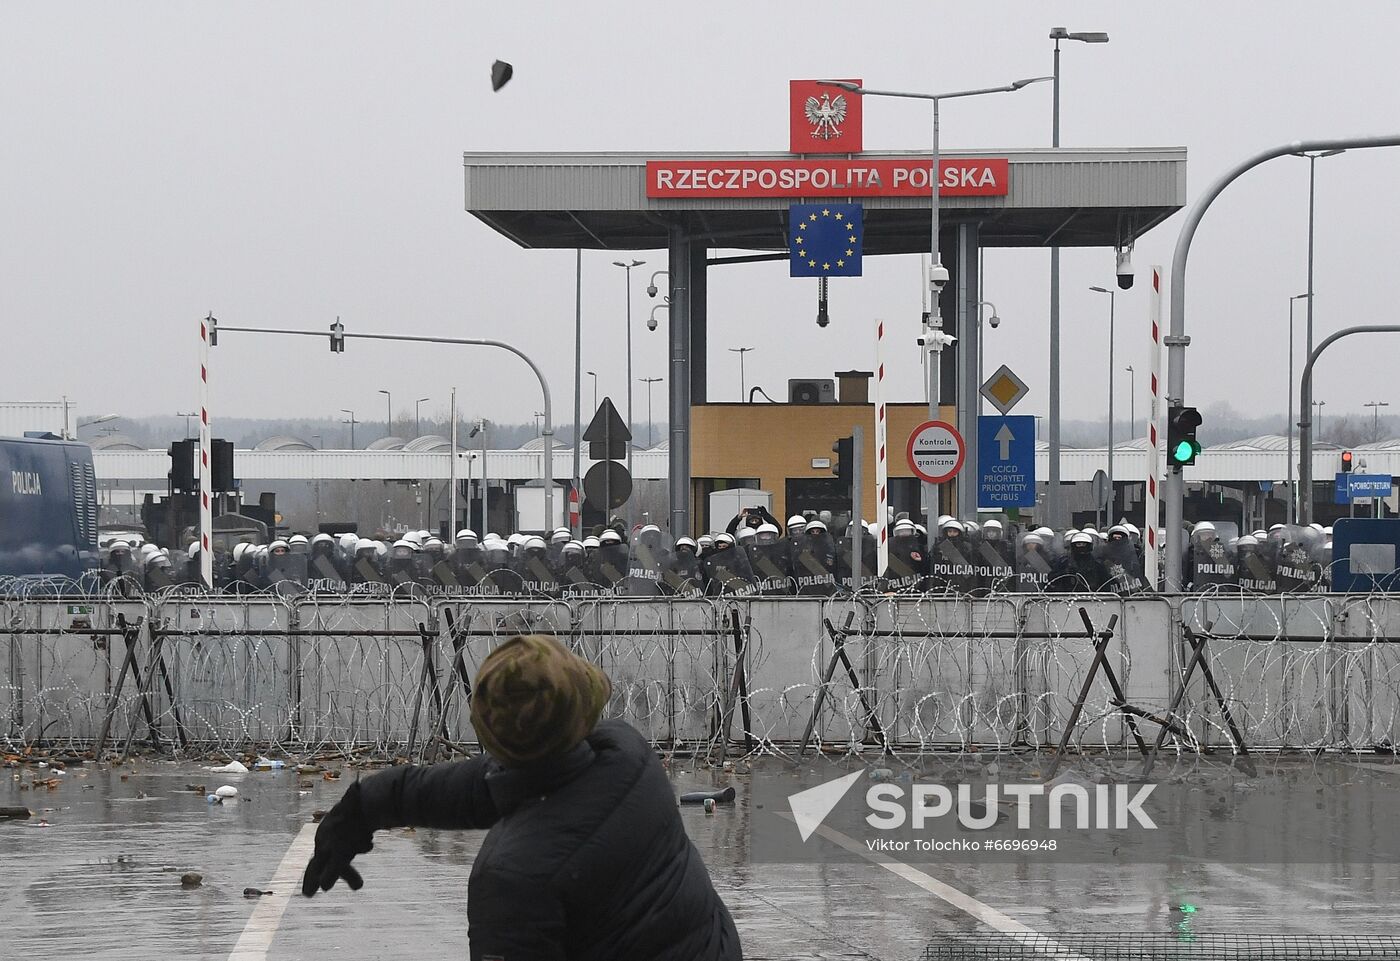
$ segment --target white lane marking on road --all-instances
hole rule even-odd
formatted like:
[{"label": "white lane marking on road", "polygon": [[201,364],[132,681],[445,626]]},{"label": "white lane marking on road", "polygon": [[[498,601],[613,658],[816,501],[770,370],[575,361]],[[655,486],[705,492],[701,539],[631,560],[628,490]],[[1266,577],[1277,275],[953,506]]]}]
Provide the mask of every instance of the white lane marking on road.
[{"label": "white lane marking on road", "polygon": [[[842,833],[821,824],[814,833],[910,882],[996,931],[1020,942],[1030,948],[1051,955],[1060,961],[1091,961],[998,910],[918,869],[893,859],[877,857],[864,845]],[[789,820],[795,820],[789,812],[773,812]]]},{"label": "white lane marking on road", "polygon": [[300,892],[300,881],[304,868],[314,849],[316,823],[306,823],[292,841],[270,882],[272,894],[261,897],[248,920],[238,941],[229,957],[229,961],[264,961],[291,898]]}]

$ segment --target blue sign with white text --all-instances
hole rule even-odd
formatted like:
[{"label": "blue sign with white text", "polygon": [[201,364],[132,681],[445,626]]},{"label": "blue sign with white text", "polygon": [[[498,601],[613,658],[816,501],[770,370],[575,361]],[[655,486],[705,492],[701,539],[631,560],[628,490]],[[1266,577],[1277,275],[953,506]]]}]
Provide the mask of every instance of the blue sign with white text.
[{"label": "blue sign with white text", "polygon": [[1357,498],[1376,497],[1388,497],[1392,494],[1393,480],[1392,475],[1380,475],[1360,474],[1353,472],[1338,472],[1335,476],[1335,503],[1346,504]]},{"label": "blue sign with white text", "polygon": [[1035,417],[1030,415],[1016,416],[988,415],[978,417],[978,507],[983,508],[1033,508],[1035,504]]}]

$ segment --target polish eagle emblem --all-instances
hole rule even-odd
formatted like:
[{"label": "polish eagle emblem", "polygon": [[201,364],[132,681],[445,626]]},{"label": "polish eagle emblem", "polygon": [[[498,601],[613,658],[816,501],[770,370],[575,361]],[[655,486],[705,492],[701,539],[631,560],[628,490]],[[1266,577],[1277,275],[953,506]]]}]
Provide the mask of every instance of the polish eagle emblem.
[{"label": "polish eagle emblem", "polygon": [[834,99],[824,92],[819,100],[816,96],[808,96],[804,106],[805,115],[813,127],[812,134],[813,139],[830,140],[840,136],[840,125],[845,121],[847,114],[847,104],[845,96],[838,94]]}]

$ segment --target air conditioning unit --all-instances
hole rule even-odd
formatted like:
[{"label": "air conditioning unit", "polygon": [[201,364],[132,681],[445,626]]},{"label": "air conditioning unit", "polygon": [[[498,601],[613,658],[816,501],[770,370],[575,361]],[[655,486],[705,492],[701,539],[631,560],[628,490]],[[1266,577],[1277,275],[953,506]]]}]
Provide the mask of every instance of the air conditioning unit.
[{"label": "air conditioning unit", "polygon": [[835,383],[833,379],[790,379],[788,383],[789,389],[789,403],[808,405],[836,403]]}]

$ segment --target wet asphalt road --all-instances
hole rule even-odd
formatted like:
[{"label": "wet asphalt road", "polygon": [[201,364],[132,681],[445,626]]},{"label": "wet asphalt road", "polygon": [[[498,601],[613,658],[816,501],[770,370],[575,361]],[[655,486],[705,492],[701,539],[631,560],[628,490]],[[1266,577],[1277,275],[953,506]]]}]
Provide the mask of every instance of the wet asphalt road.
[{"label": "wet asphalt road", "polygon": [[[367,886],[356,894],[341,888],[307,901],[290,885],[270,885],[279,865],[315,809],[330,807],[356,772],[347,768],[338,782],[282,771],[220,776],[193,762],[139,761],[120,767],[70,766],[55,786],[20,786],[55,775],[30,765],[2,771],[0,806],[26,806],[36,813],[29,821],[0,821],[0,909],[7,919],[0,958],[229,958],[258,902],[243,897],[245,887],[270,888],[286,905],[266,956],[272,959],[458,959],[467,957],[465,907],[467,876],[482,834],[399,831],[378,834],[374,851],[358,860]],[[1400,882],[1397,865],[1345,865],[966,864],[918,869],[1040,933],[1114,929],[1128,932],[1316,934],[1400,933],[1394,914]],[[683,818],[736,918],[748,958],[915,959],[940,933],[980,929],[981,923],[909,879],[872,864],[748,864],[746,807],[737,804],[707,816],[700,807],[682,807]],[[677,792],[733,780],[743,792],[745,777],[698,769],[677,761]],[[240,802],[212,806],[186,786],[238,786]],[[181,887],[181,875],[194,870],[204,877],[197,888]]]}]

